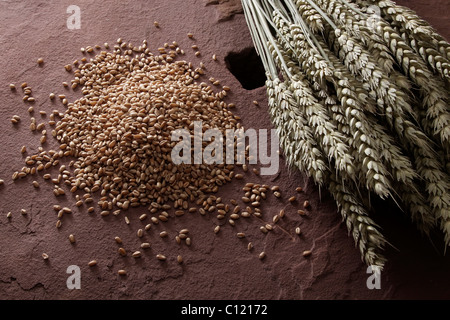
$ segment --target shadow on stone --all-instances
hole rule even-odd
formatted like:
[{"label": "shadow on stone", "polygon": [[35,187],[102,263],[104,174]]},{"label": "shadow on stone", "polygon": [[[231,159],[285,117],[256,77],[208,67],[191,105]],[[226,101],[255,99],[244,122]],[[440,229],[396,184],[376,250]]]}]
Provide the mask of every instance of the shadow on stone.
[{"label": "shadow on stone", "polygon": [[252,90],[264,86],[266,79],[264,67],[254,47],[246,48],[239,52],[230,52],[225,58],[225,62],[228,69],[237,79],[246,90]]}]

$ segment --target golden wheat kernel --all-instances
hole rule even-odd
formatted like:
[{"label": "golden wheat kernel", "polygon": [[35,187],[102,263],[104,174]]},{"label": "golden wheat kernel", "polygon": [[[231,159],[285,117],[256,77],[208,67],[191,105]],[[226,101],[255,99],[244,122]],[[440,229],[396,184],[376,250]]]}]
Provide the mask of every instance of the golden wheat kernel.
[{"label": "golden wheat kernel", "polygon": [[283,209],[281,209],[279,213],[279,217],[282,218],[285,216],[285,210]]},{"label": "golden wheat kernel", "polygon": [[127,254],[126,250],[122,247],[121,246],[118,250],[118,253],[122,256],[126,256]]},{"label": "golden wheat kernel", "polygon": [[177,216],[181,216],[185,214],[185,211],[181,210],[177,210],[176,212],[175,210],[175,215]]},{"label": "golden wheat kernel", "polygon": [[103,216],[108,216],[111,212],[107,210],[104,210],[100,212],[100,215]]},{"label": "golden wheat kernel", "polygon": [[54,93],[50,93],[49,96],[49,97],[52,101],[55,97],[55,94]]},{"label": "golden wheat kernel", "polygon": [[35,188],[39,188],[39,183],[37,181],[33,181],[32,183]]},{"label": "golden wheat kernel", "polygon": [[153,23],[156,28],[159,28],[160,26],[158,21],[154,21],[154,23]]},{"label": "golden wheat kernel", "polygon": [[12,218],[12,213],[10,212],[8,212],[6,216],[8,219]]},{"label": "golden wheat kernel", "polygon": [[271,224],[267,223],[265,226],[265,227],[268,231],[272,231],[273,230],[273,226]]},{"label": "golden wheat kernel", "polygon": [[214,229],[214,233],[216,234],[220,231],[220,227],[218,224]]},{"label": "golden wheat kernel", "polygon": [[234,177],[238,180],[239,180],[243,179],[243,175],[241,174],[236,174]]},{"label": "golden wheat kernel", "polygon": [[188,38],[193,38],[193,34],[191,33],[189,33],[187,34]]},{"label": "golden wheat kernel", "polygon": [[244,164],[242,166],[243,171],[246,172],[248,171],[248,165]]},{"label": "golden wheat kernel", "polygon": [[165,222],[167,222],[168,221],[168,217],[166,215],[160,214],[158,217],[159,220]]},{"label": "golden wheat kernel", "polygon": [[156,257],[158,260],[165,261],[166,260],[166,256],[162,254],[157,254]]},{"label": "golden wheat kernel", "polygon": [[129,219],[126,215],[124,218],[126,224],[129,225],[130,223]]},{"label": "golden wheat kernel", "polygon": [[88,264],[89,267],[92,267],[97,265],[97,261],[95,260],[91,260]]},{"label": "golden wheat kernel", "polygon": [[25,209],[21,209],[21,214],[23,215],[27,215],[27,211]]},{"label": "golden wheat kernel", "polygon": [[41,65],[45,62],[44,61],[43,58],[38,58],[37,61],[38,64]]},{"label": "golden wheat kernel", "polygon": [[277,223],[278,222],[280,217],[278,216],[280,215],[274,215],[272,221],[273,219],[273,223]]},{"label": "golden wheat kernel", "polygon": [[295,196],[291,196],[288,200],[290,203],[291,201],[291,203],[296,201],[297,200]]},{"label": "golden wheat kernel", "polygon": [[143,221],[144,220],[147,218],[147,214],[143,213],[145,214],[143,214],[139,216],[139,220]]},{"label": "golden wheat kernel", "polygon": [[266,257],[266,253],[265,252],[261,252],[258,257],[259,257],[260,260],[262,260]]},{"label": "golden wheat kernel", "polygon": [[217,56],[218,55],[214,54],[213,53],[212,58],[214,61],[217,61]]},{"label": "golden wheat kernel", "polygon": [[303,204],[304,209],[305,208],[309,208],[310,206],[310,202],[307,200],[305,200]]},{"label": "golden wheat kernel", "polygon": [[180,230],[179,233],[181,234],[185,234],[189,233],[189,230],[185,228],[185,229]]},{"label": "golden wheat kernel", "polygon": [[179,238],[184,240],[185,239],[189,236],[186,234],[179,234],[178,236]]},{"label": "golden wheat kernel", "polygon": [[56,227],[59,228],[63,225],[62,224],[61,220],[58,219],[56,223]]},{"label": "golden wheat kernel", "polygon": [[312,253],[312,251],[310,250],[307,250],[303,251],[303,256],[305,257],[309,257]]},{"label": "golden wheat kernel", "polygon": [[49,259],[49,255],[46,253],[42,253],[42,257],[44,260],[48,260]]},{"label": "golden wheat kernel", "polygon": [[178,254],[177,259],[178,264],[181,264],[183,261],[183,259],[181,255],[179,255]]},{"label": "golden wheat kernel", "polygon": [[228,221],[231,226],[235,226],[235,220],[231,219],[228,220]]},{"label": "golden wheat kernel", "polygon": [[61,210],[65,213],[69,213],[68,214],[72,213],[72,209],[71,209],[67,207],[63,207]]},{"label": "golden wheat kernel", "polygon": [[90,213],[94,212],[95,208],[94,207],[90,207],[87,209],[88,213]]},{"label": "golden wheat kernel", "polygon": [[145,230],[146,231],[150,230],[151,226],[151,224],[147,224],[144,228]]},{"label": "golden wheat kernel", "polygon": [[241,214],[242,217],[246,218],[250,217],[250,213],[246,211],[243,211]]},{"label": "golden wheat kernel", "polygon": [[115,210],[111,213],[115,216],[118,216],[120,214],[121,210],[119,208],[118,210]]},{"label": "golden wheat kernel", "polygon": [[160,237],[163,238],[168,236],[168,232],[167,231],[163,231],[161,232],[160,233]]},{"label": "golden wheat kernel", "polygon": [[192,238],[188,237],[185,239],[186,245],[190,246],[191,244],[191,239]]},{"label": "golden wheat kernel", "polygon": [[302,234],[301,233],[301,231],[300,227],[296,227],[295,229],[295,233],[298,235]]},{"label": "golden wheat kernel", "polygon": [[276,190],[273,194],[275,197],[280,198],[281,197],[281,193],[277,191]]},{"label": "golden wheat kernel", "polygon": [[132,257],[136,258],[140,258],[141,256],[141,252],[140,251],[136,251],[132,253]]},{"label": "golden wheat kernel", "polygon": [[68,87],[70,85],[66,82],[62,82],[62,84],[64,87]]},{"label": "golden wheat kernel", "polygon": [[137,235],[139,238],[143,236],[143,231],[144,233],[143,229],[138,229],[137,234]]},{"label": "golden wheat kernel", "polygon": [[265,226],[261,226],[260,229],[261,232],[266,233],[268,232],[267,228]]},{"label": "golden wheat kernel", "polygon": [[245,234],[246,233],[240,232],[236,234],[238,238],[245,238]]},{"label": "golden wheat kernel", "polygon": [[297,210],[297,213],[302,216],[306,215],[306,212],[303,210]]},{"label": "golden wheat kernel", "polygon": [[70,233],[69,238],[70,243],[75,243],[75,238],[73,234],[71,234]]},{"label": "golden wheat kernel", "polygon": [[15,85],[11,83],[9,86],[11,90],[16,90],[16,86]]},{"label": "golden wheat kernel", "polygon": [[118,275],[122,276],[126,276],[127,274],[126,270],[122,269],[118,270]]},{"label": "golden wheat kernel", "polygon": [[143,249],[147,249],[151,247],[151,244],[147,242],[142,242],[144,243],[141,243],[140,247]]}]

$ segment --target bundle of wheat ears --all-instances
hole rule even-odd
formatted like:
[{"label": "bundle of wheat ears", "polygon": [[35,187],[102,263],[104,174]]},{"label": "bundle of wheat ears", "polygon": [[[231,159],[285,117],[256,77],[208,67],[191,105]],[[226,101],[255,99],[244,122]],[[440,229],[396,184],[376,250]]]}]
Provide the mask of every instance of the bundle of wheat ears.
[{"label": "bundle of wheat ears", "polygon": [[412,10],[387,0],[242,0],[245,16],[254,44],[266,71],[266,83],[270,116],[279,136],[280,145],[290,166],[305,172],[319,185],[327,188],[336,201],[340,213],[366,264],[383,268],[386,261],[383,251],[387,241],[370,215],[370,195],[393,199],[411,218],[426,239],[434,229],[443,231],[445,246],[450,245],[450,110],[449,105],[450,71],[450,44]]}]

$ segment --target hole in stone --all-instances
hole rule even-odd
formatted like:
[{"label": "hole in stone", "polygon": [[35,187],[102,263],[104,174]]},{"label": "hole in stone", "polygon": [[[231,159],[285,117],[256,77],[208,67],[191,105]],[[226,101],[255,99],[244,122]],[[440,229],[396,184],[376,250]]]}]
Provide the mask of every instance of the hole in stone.
[{"label": "hole in stone", "polygon": [[264,86],[266,79],[265,70],[260,58],[257,53],[254,47],[246,48],[239,52],[230,52],[225,58],[225,62],[228,69],[237,79],[240,82],[244,89],[250,90],[258,88]]}]

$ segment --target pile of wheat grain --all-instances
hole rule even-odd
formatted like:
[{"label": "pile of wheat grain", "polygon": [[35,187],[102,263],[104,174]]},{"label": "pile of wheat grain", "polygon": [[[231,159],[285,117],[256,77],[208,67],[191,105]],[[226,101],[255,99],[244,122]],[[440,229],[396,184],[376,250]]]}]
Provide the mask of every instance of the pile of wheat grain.
[{"label": "pile of wheat grain", "polygon": [[[71,192],[84,191],[84,198],[77,197],[79,204],[93,202],[95,192],[100,192],[98,203],[103,215],[138,206],[147,206],[151,212],[171,208],[188,209],[192,200],[206,199],[206,195],[217,192],[220,186],[231,180],[234,174],[234,164],[174,164],[171,158],[171,150],[178,142],[171,139],[171,133],[178,129],[187,129],[194,138],[194,121],[201,121],[203,131],[214,128],[225,134],[225,130],[240,128],[238,118],[229,109],[234,106],[223,101],[229,89],[216,80],[215,85],[197,81],[204,72],[204,67],[195,67],[190,63],[176,58],[182,52],[176,42],[159,47],[159,55],[152,55],[145,40],[138,48],[119,39],[113,51],[101,51],[88,61],[85,57],[74,71],[70,65],[65,69],[73,74],[72,87],[81,86],[82,97],[70,103],[62,96],[67,109],[64,113],[57,113],[61,120],[53,122],[52,134],[59,142],[59,150],[45,150],[41,148],[39,153],[26,158],[27,167],[15,173],[14,180],[57,165],[62,157],[71,157],[70,168],[61,165],[61,175],[54,179],[54,192],[56,196],[66,193],[59,183],[65,183]],[[203,141],[202,152],[207,143]],[[95,207],[90,207],[89,212],[93,211]],[[89,47],[87,53],[94,51]]]}]

